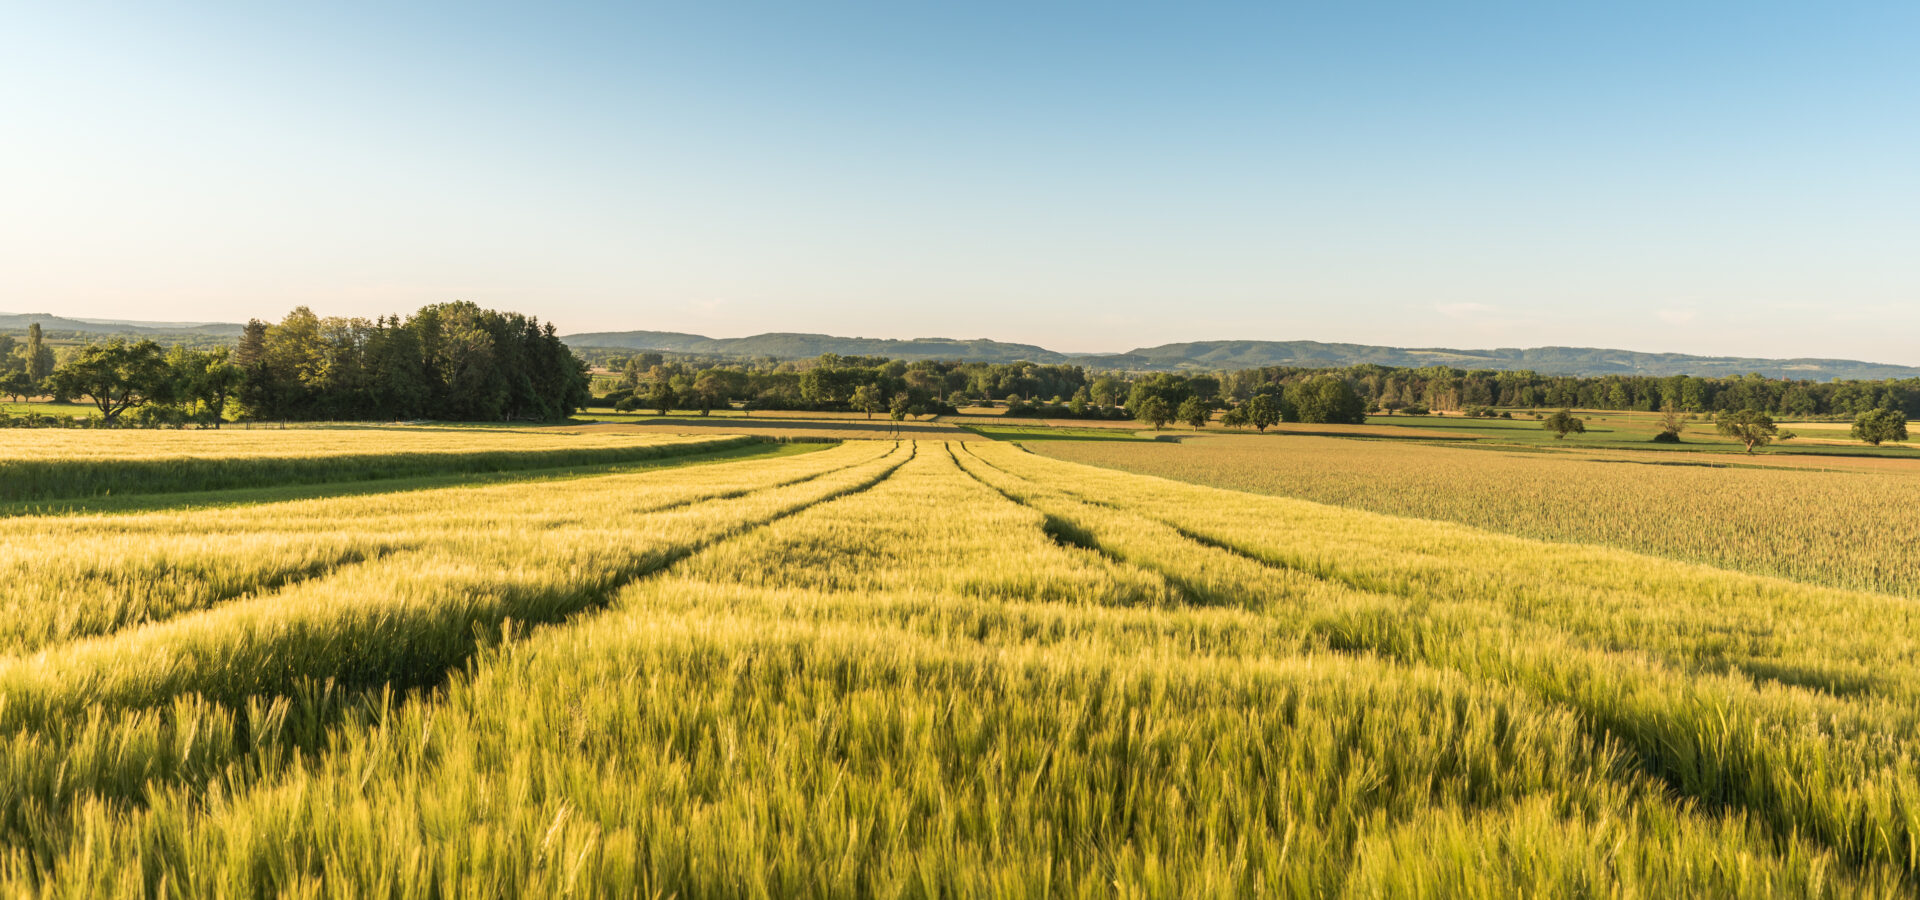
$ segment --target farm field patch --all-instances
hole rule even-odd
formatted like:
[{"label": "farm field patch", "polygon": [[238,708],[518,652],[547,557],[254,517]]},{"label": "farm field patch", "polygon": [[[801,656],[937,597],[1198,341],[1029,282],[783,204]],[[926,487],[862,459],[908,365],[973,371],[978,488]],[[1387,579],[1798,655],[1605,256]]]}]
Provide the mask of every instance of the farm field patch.
[{"label": "farm field patch", "polygon": [[[1802,465],[1852,466],[1845,471],[1795,470],[1774,465],[1790,458],[1771,455],[1757,458],[1643,453],[1599,458],[1578,453],[1507,453],[1488,450],[1306,437],[1223,436],[1175,443],[1045,443],[1032,448],[1048,456],[1221,487],[1294,497],[1396,515],[1457,522],[1547,540],[1586,542],[1823,584],[1920,596],[1920,555],[1903,551],[1920,531],[1920,464],[1799,457]],[[1687,458],[1712,465],[1672,465]]]},{"label": "farm field patch", "polygon": [[[1919,839],[1920,628],[1909,599],[1178,481],[1053,459],[1005,442],[870,441],[788,456],[578,478],[235,506],[210,519],[185,511],[0,521],[8,548],[34,534],[45,549],[3,561],[11,626],[0,635],[0,831],[0,884],[9,893],[75,896],[439,895],[1018,896],[1904,895],[1913,888]],[[1112,450],[1196,449],[1141,442]]]},{"label": "farm field patch", "polygon": [[468,474],[635,461],[724,450],[757,440],[743,435],[711,436],[588,434],[576,430],[407,428],[230,429],[181,431],[32,429],[0,430],[0,503],[131,494],[157,494],[446,474]]}]

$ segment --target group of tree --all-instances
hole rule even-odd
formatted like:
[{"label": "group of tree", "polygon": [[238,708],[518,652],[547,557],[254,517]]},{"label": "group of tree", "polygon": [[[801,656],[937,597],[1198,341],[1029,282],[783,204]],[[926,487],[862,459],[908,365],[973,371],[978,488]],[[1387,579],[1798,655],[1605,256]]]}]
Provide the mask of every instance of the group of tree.
[{"label": "group of tree", "polygon": [[25,342],[20,341],[10,335],[0,334],[0,393],[9,396],[17,402],[28,397],[52,393],[46,381],[55,369],[55,356],[51,347],[47,345],[41,326],[36,322],[29,326]]},{"label": "group of tree", "polygon": [[322,318],[301,306],[276,325],[251,320],[236,348],[193,349],[117,339],[80,347],[55,367],[39,356],[46,373],[22,392],[91,402],[107,425],[131,420],[144,424],[219,423],[237,415],[260,419],[431,419],[483,421],[564,419],[590,400],[587,370],[548,326],[526,316],[483,309],[469,302],[430,305],[408,318]]},{"label": "group of tree", "polygon": [[[602,401],[618,409],[663,412],[676,409],[704,412],[737,404],[749,414],[758,410],[851,411],[902,417],[953,412],[958,405],[989,403],[1002,404],[1008,413],[1033,415],[1053,406],[1040,398],[1054,397],[1061,415],[1074,415],[1068,396],[1087,398],[1090,384],[1085,371],[1078,366],[907,361],[830,354],[804,361],[746,363],[684,358],[669,360],[659,353],[637,353],[615,367],[621,372]],[[1124,385],[1109,390],[1124,391]]]},{"label": "group of tree", "polygon": [[1551,410],[1566,408],[1653,412],[1669,408],[1704,414],[1752,409],[1781,417],[1846,419],[1874,409],[1896,410],[1910,417],[1920,414],[1920,379],[1821,382],[1767,378],[1757,375],[1729,378],[1612,375],[1591,377],[1545,375],[1528,371],[1465,370],[1443,367],[1411,368],[1362,365],[1334,370],[1272,367],[1234,371],[1220,375],[1222,396],[1232,401],[1243,400],[1269,386],[1332,374],[1349,382],[1367,405],[1388,413],[1418,409],[1460,411],[1476,408]]},{"label": "group of tree", "polygon": [[245,375],[239,398],[250,415],[270,419],[432,419],[473,421],[558,420],[585,406],[591,398],[586,367],[557,336],[554,327],[522,314],[485,309],[467,301],[429,305],[407,318],[321,318],[305,307],[297,308],[278,324],[250,321],[232,358]]}]

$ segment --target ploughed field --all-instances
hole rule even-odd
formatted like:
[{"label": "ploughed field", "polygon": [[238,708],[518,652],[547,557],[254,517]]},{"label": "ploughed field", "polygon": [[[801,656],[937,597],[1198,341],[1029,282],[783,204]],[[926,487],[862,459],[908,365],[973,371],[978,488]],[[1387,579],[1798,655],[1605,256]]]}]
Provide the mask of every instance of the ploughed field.
[{"label": "ploughed field", "polygon": [[1913,601],[1634,553],[1180,482],[1048,458],[1003,442],[869,442],[629,471],[121,514],[23,515],[0,520],[6,550],[0,652],[0,892],[55,896],[1215,897],[1219,896],[1908,895],[1920,880],[1920,671]]}]

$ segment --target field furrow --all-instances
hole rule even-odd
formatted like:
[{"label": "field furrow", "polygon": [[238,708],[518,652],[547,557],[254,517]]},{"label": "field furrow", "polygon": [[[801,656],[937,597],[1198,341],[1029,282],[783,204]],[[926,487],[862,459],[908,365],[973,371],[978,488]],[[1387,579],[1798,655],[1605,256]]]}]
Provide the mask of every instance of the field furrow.
[{"label": "field furrow", "polygon": [[[801,896],[1106,895],[1118,884],[1146,896],[1369,895],[1402,880],[1524,895],[1606,889],[1668,894],[1854,896],[1892,891],[1874,871],[1849,872],[1821,848],[1674,803],[1611,745],[1586,739],[1573,714],[1523,689],[1445,669],[1348,654],[1301,653],[1273,631],[1279,619],[1231,607],[1192,607],[1158,574],[1055,540],[1042,513],[1006,500],[929,447],[890,478],[690,555],[661,575],[623,587],[609,610],[491,648],[434,703],[397,705],[337,729],[325,753],[233,792],[207,798],[181,786],[157,792],[149,809],[87,809],[76,841],[39,876],[12,874],[55,895],[242,894]],[[1375,858],[1405,859],[1411,835],[1444,833],[1448,849],[1384,870]],[[123,842],[138,846],[148,862],[130,866]]]},{"label": "field furrow", "polygon": [[399,429],[373,432],[374,442],[351,432],[313,429],[288,431],[176,432],[129,440],[123,434],[40,430],[0,434],[0,502],[14,503],[118,495],[214,491],[244,487],[390,479],[433,474],[467,474],[638,461],[709,452],[752,443],[759,439],[739,436],[697,437],[554,433],[533,435],[489,432],[452,433]]},{"label": "field furrow", "polygon": [[[348,711],[361,689],[392,690],[434,685],[515,623],[551,623],[603,602],[615,588],[699,549],[886,478],[913,450],[869,444],[779,461],[705,469],[707,503],[687,504],[688,485],[668,483],[660,497],[641,491],[602,491],[599,507],[575,508],[570,523],[510,514],[490,528],[443,535],[431,545],[294,586],[278,594],[245,600],[101,639],[76,641],[55,652],[0,660],[0,733],[4,733],[6,819],[0,825],[14,838],[33,837],[32,859],[43,860],[72,834],[56,825],[89,803],[136,801],[153,785],[186,782],[195,794],[285,723],[266,730],[254,724],[294,714],[325,717]],[[310,745],[326,724],[311,722],[286,734]],[[300,703],[273,705],[275,697],[301,698]]]},{"label": "field furrow", "polygon": [[[1879,666],[1880,680],[1852,691],[1813,690],[1811,673],[1785,680],[1764,669],[1755,677],[1724,661],[1728,618],[1716,604],[1737,597],[1745,614],[1762,615],[1769,600],[1783,619],[1792,597],[1813,594],[1849,617],[1881,616],[1893,598],[1835,592],[1576,547],[1535,545],[1444,526],[1378,517],[1121,475],[1107,482],[1129,487],[1119,504],[1196,535],[1188,566],[1227,546],[1245,559],[1265,561],[1271,578],[1311,572],[1344,590],[1326,595],[1310,626],[1331,646],[1451,667],[1477,678],[1503,680],[1573,709],[1594,733],[1632,750],[1642,766],[1688,797],[1746,812],[1783,836],[1812,836],[1851,861],[1914,873],[1920,860],[1920,769],[1917,765],[1911,663],[1881,667],[1894,635],[1813,635],[1829,642],[1819,652],[1798,633],[1789,646],[1766,646],[1772,627],[1746,634],[1749,659],[1810,662],[1812,671],[1845,672]],[[1073,476],[1074,493],[1104,495],[1103,480],[1001,445],[979,451],[1002,470],[1052,484]],[[1354,541],[1392,535],[1363,555]],[[1183,554],[1163,540],[1160,560],[1180,560]],[[1493,541],[1504,553],[1459,544]],[[1578,578],[1539,578],[1571,569]],[[1250,582],[1243,594],[1256,598],[1262,589]],[[1567,586],[1578,585],[1583,596],[1567,597]]]},{"label": "field furrow", "polygon": [[[800,455],[523,485],[500,484],[250,505],[221,511],[40,518],[48,551],[16,567],[19,647],[37,652],[0,656],[0,893],[48,896],[1332,896],[1904,896],[1920,872],[1920,628],[1904,598],[1819,587],[1598,548],[1175,482],[1045,458],[1006,444],[846,444]],[[14,519],[0,537],[33,533]]]}]

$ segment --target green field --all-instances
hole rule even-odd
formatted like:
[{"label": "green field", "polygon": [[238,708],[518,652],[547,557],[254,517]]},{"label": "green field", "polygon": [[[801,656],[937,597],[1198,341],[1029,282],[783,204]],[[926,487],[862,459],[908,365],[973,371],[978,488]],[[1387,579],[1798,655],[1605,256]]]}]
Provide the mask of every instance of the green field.
[{"label": "green field", "polygon": [[[618,465],[475,474],[435,469],[369,492],[354,479],[151,495],[203,499],[219,509],[88,507],[0,518],[0,887],[9,897],[499,897],[1907,896],[1920,886],[1920,626],[1914,578],[1899,548],[1920,513],[1897,461],[1852,460],[1854,468],[1636,465],[1583,456],[1297,436],[1189,440],[851,441],[835,445],[672,443],[704,448]],[[79,459],[138,472],[164,458],[244,467],[251,458],[315,464],[379,454],[379,429],[272,442],[16,447],[6,464]],[[435,431],[453,454],[521,451],[532,456],[570,438],[531,430]],[[1802,516],[1756,518],[1751,532],[1706,502],[1710,487]],[[1516,511],[1573,493],[1592,509],[1571,534]],[[1778,532],[1805,548],[1804,568],[1762,549]],[[1700,533],[1686,553],[1636,542],[1646,535]],[[1321,481],[1343,493],[1304,500],[1289,484]],[[1877,557],[1892,565],[1874,579],[1839,574]],[[1059,436],[1063,428],[992,431],[1022,440]],[[1382,511],[1370,491],[1427,505]]]}]

